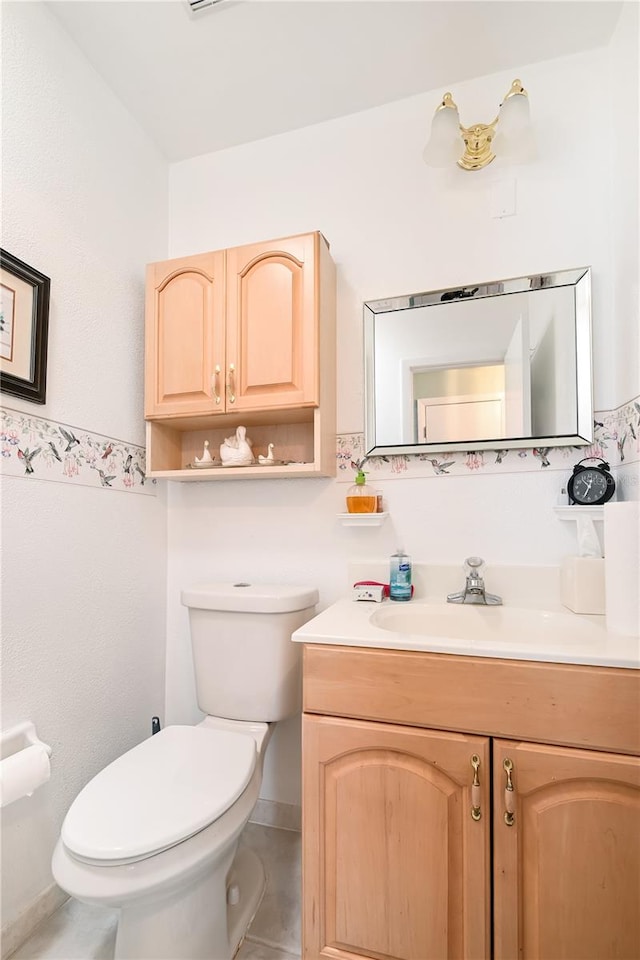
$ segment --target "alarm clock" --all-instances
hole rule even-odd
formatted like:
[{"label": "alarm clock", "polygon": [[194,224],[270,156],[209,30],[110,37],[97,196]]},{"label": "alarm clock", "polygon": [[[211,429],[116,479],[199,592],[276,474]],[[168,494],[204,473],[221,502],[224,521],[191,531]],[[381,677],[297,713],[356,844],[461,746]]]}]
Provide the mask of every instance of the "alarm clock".
[{"label": "alarm clock", "polygon": [[[585,505],[598,505],[606,503],[612,497],[615,490],[615,481],[610,472],[609,464],[597,457],[587,457],[577,463],[573,469],[573,473],[568,482],[567,489],[570,504]],[[596,460],[599,464],[586,466],[582,465],[589,460]]]}]

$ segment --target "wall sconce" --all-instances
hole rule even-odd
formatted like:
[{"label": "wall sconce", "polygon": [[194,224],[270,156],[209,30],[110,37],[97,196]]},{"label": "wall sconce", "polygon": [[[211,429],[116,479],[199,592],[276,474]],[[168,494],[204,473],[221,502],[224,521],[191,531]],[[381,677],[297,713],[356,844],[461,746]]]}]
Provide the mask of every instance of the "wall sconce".
[{"label": "wall sconce", "polygon": [[[511,162],[523,162],[533,156],[533,140],[531,130],[528,95],[519,79],[515,79],[500,106],[498,116],[490,123],[464,127],[460,122],[458,109],[450,93],[445,93],[432,121],[431,136],[423,154],[424,161],[430,166],[443,167],[454,161],[464,170],[480,170],[496,159],[493,150],[494,137],[496,146],[503,157]],[[464,152],[460,155],[462,148],[461,139],[464,143]]]}]

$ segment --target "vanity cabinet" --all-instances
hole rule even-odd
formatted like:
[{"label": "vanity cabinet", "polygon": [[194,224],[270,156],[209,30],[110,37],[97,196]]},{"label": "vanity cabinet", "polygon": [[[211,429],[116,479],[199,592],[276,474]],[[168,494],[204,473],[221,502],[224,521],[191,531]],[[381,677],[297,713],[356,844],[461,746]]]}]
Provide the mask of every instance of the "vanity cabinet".
[{"label": "vanity cabinet", "polygon": [[[494,791],[494,903],[496,960],[511,960],[516,957],[609,960],[630,960],[640,956],[640,763],[636,757],[498,740],[493,743]],[[506,788],[505,762],[513,766],[511,798]],[[513,807],[513,816],[508,815],[507,806]]]},{"label": "vanity cabinet", "polygon": [[[319,232],[151,264],[147,268],[145,339],[145,417],[147,421],[148,473],[153,476],[177,476],[181,479],[215,478],[215,470],[189,471],[188,466],[202,453],[203,439],[208,439],[214,455],[221,442],[241,424],[251,429],[255,455],[267,452],[268,443],[274,443],[276,459],[290,461],[293,475],[333,475],[335,471],[335,270],[325,238]],[[221,476],[277,475],[283,469],[226,468]]]},{"label": "vanity cabinet", "polygon": [[[484,738],[390,725],[305,715],[304,722],[304,891],[305,957],[381,957],[405,958],[488,957],[490,939],[489,762],[489,740]],[[478,786],[474,789],[472,760],[478,766]]]},{"label": "vanity cabinet", "polygon": [[640,956],[640,703],[639,671],[310,644],[304,647],[303,784],[303,958],[371,958],[377,960],[489,960],[631,960]]}]

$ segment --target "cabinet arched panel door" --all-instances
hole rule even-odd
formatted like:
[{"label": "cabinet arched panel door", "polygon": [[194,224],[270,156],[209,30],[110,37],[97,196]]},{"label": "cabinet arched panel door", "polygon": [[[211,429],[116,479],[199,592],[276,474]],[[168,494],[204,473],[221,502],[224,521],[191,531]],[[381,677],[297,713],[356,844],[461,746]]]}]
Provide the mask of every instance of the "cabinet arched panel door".
[{"label": "cabinet arched panel door", "polygon": [[[487,738],[358,721],[303,716],[303,783],[304,795],[303,872],[305,879],[303,930],[304,959],[370,957],[380,960],[446,960],[450,958],[486,958],[490,956],[489,909],[489,751]],[[474,770],[472,759],[477,760],[479,786],[472,792]]]},{"label": "cabinet arched panel door", "polygon": [[[505,741],[494,741],[494,792],[495,958],[499,960],[632,960],[640,956],[640,758],[584,750]],[[504,762],[512,763],[510,796],[504,795],[508,777]],[[512,811],[511,825],[505,821],[505,798]]]},{"label": "cabinet arched panel door", "polygon": [[224,252],[213,252],[149,265],[147,272],[146,304],[145,417],[151,417],[224,413],[225,325]]},{"label": "cabinet arched panel door", "polygon": [[234,248],[227,251],[227,396],[234,409],[241,411],[285,407],[318,405],[318,291],[316,287],[315,267],[321,238],[317,233],[288,239]]}]

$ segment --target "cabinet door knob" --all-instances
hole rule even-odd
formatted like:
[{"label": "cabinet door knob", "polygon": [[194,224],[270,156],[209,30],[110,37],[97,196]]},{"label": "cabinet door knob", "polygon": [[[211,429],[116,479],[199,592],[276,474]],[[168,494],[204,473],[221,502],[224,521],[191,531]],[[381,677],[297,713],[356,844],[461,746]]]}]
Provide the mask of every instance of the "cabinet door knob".
[{"label": "cabinet door knob", "polygon": [[507,826],[513,826],[515,818],[515,803],[514,788],[512,778],[512,774],[514,767],[513,762],[508,757],[503,762],[503,768],[506,774],[506,781],[504,799],[505,808],[504,817],[504,821]]},{"label": "cabinet door knob", "polygon": [[478,755],[474,754],[471,758],[471,765],[474,771],[471,792],[471,816],[474,821],[480,820],[482,815],[481,810],[481,796],[480,789],[479,770],[481,761]]},{"label": "cabinet door knob", "polygon": [[220,405],[221,399],[219,387],[219,379],[221,371],[221,368],[219,364],[216,364],[212,378],[212,387],[214,395],[215,403]]},{"label": "cabinet door knob", "polygon": [[228,397],[229,403],[234,403],[236,398],[235,393],[234,378],[235,380],[235,366],[232,362],[229,366],[228,380],[227,384],[227,388],[229,392]]}]

